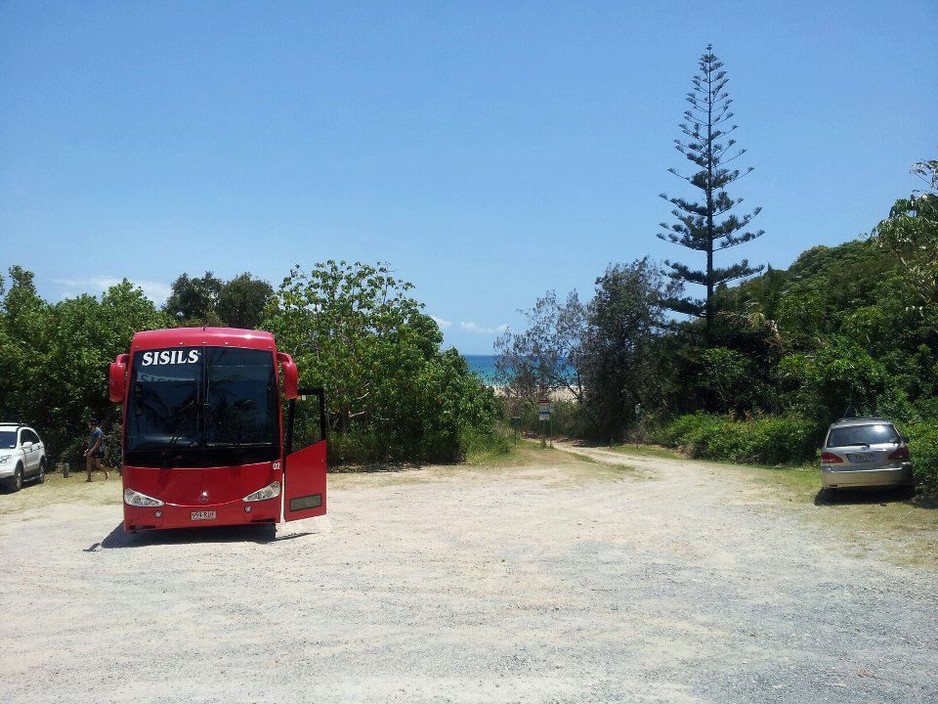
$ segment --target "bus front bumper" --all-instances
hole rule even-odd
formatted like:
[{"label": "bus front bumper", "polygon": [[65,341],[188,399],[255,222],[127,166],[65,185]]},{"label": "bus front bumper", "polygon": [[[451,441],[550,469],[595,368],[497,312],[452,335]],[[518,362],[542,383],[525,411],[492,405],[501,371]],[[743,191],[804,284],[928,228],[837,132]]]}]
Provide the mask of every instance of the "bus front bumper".
[{"label": "bus front bumper", "polygon": [[254,502],[234,501],[222,504],[194,505],[165,504],[153,507],[141,507],[124,504],[124,530],[130,532],[144,530],[260,524],[271,524],[280,521],[281,509],[280,497]]}]

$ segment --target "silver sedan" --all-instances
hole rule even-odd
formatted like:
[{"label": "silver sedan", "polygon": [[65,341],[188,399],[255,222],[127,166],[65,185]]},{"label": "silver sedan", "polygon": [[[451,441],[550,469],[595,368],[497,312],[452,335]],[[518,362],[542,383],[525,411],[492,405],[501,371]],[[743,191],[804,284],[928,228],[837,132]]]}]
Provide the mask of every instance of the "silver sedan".
[{"label": "silver sedan", "polygon": [[851,418],[837,421],[829,427],[821,453],[821,477],[822,487],[830,491],[841,489],[899,486],[912,486],[914,482],[913,467],[906,439],[901,435],[890,421],[880,418]]}]

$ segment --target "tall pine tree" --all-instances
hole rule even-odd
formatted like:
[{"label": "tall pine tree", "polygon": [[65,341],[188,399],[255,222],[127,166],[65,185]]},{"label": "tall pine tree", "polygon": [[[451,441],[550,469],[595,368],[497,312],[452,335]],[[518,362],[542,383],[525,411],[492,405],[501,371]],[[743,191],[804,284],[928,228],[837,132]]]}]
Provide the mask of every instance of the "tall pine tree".
[{"label": "tall pine tree", "polygon": [[738,127],[729,123],[733,116],[730,107],[732,101],[725,89],[729,79],[722,63],[712,52],[712,45],[708,45],[706,51],[699,60],[699,73],[692,79],[693,89],[686,95],[691,107],[686,111],[680,127],[687,140],[675,139],[676,149],[699,169],[690,176],[681,175],[674,167],[668,170],[700,191],[700,200],[696,202],[660,195],[676,207],[672,212],[677,221],[673,224],[660,223],[665,232],[657,234],[659,238],[706,254],[706,269],[693,269],[682,263],[666,261],[669,276],[677,282],[697,284],[706,287],[706,298],[702,300],[688,296],[670,299],[666,305],[671,310],[705,318],[707,335],[711,331],[714,314],[714,291],[718,285],[758,273],[765,267],[751,267],[747,259],[723,268],[714,265],[714,253],[752,240],[762,235],[763,231],[746,231],[750,221],[761,211],[760,207],[741,217],[729,212],[743,200],[730,198],[724,188],[754,169],[749,168],[743,173],[725,166],[743,155],[746,149],[735,149],[735,140],[727,137]]}]

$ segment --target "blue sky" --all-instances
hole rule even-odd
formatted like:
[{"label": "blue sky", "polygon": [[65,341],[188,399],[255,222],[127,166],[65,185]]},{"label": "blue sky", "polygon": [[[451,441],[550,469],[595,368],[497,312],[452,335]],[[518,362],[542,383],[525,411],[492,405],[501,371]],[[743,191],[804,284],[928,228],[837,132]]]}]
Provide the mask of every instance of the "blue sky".
[{"label": "blue sky", "polygon": [[924,185],[908,174],[912,163],[938,154],[938,3],[928,0],[887,3],[860,0],[663,2],[53,2],[0,0],[0,268],[18,263],[34,272],[40,293],[49,301],[102,289],[126,276],[159,302],[182,272],[231,278],[247,270],[277,286],[293,265],[333,259],[389,263],[443,326],[447,344],[465,353],[490,353],[498,330],[524,328],[519,311],[549,289],[590,297],[594,282],[610,262],[673,258],[698,266],[691,253],[654,237],[670,208],[657,194],[692,196],[666,168],[690,166],[673,147],[698,57],[709,42],[728,68],[739,145],[749,150],[740,163],[756,169],[729,191],[764,209],[754,223],[767,234],[725,257],[786,268],[807,247],[841,243],[867,232],[885,215],[894,199]]}]

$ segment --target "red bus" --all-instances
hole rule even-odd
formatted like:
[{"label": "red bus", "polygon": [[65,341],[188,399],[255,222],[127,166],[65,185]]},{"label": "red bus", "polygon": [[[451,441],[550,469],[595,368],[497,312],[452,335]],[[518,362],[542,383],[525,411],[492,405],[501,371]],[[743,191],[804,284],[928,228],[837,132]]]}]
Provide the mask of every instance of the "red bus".
[{"label": "red bus", "polygon": [[[278,352],[271,333],[238,329],[205,327],[145,331],[134,334],[129,353],[120,355],[109,367],[109,399],[123,404],[123,502],[125,531],[217,525],[269,524],[321,515],[326,513],[326,420],[322,389],[299,390],[297,368],[290,355]],[[308,395],[319,396],[319,440],[293,453],[294,415],[297,401]],[[285,423],[281,397],[290,400]]]}]

